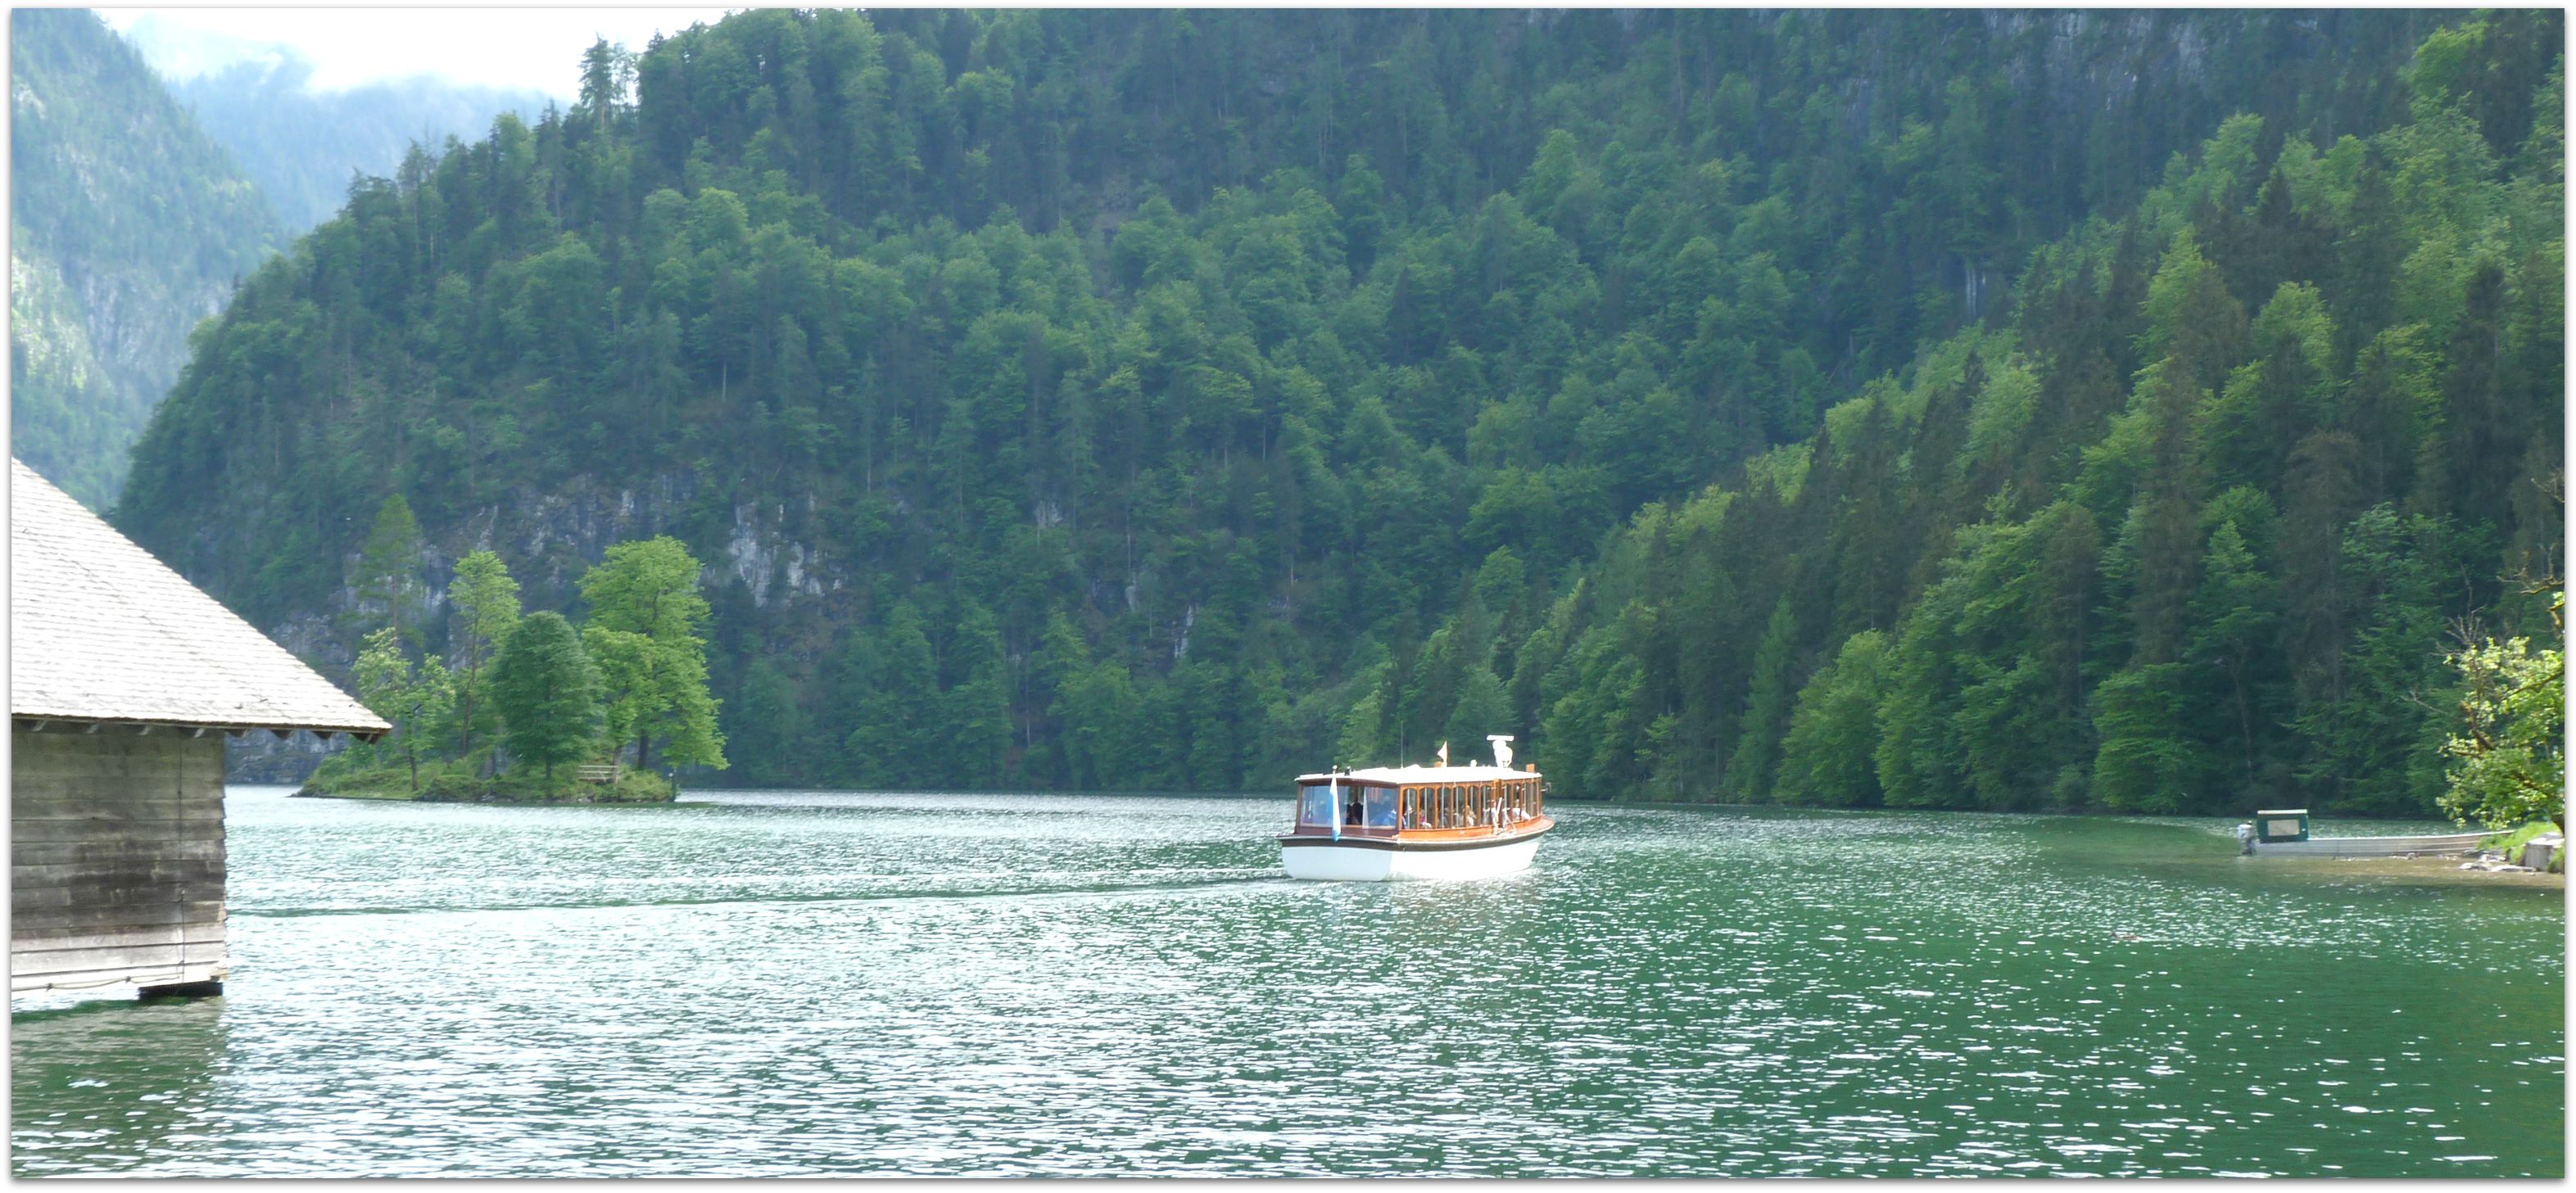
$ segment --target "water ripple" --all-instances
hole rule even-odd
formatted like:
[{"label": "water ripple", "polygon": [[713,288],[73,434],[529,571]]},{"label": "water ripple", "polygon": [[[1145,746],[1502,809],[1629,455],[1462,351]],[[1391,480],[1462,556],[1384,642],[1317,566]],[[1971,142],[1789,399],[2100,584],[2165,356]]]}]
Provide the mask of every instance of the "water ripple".
[{"label": "water ripple", "polygon": [[1277,799],[760,793],[652,809],[475,808],[296,801],[255,788],[232,795],[234,977],[222,1001],[19,1010],[13,1022],[15,1172],[21,1175],[1308,1175],[2561,1175],[2564,910],[2554,894],[2482,888],[2374,885],[2243,861],[2206,825],[2002,817],[1567,807],[1534,872],[1485,884],[1299,885],[1276,877]]}]

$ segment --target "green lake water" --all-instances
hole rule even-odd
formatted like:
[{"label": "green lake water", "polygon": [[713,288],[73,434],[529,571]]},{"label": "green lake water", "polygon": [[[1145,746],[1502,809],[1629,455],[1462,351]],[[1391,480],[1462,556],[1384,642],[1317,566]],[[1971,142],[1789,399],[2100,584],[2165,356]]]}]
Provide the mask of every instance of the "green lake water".
[{"label": "green lake water", "polygon": [[1486,883],[1395,885],[1292,884],[1276,871],[1287,798],[707,793],[672,808],[507,808],[296,800],[271,787],[230,793],[232,975],[224,998],[191,1003],[17,1003],[12,1019],[13,1170],[24,1175],[1227,1174],[1663,1175],[2045,1173],[2559,1177],[2564,1171],[2564,900],[2559,892],[2375,871],[2369,864],[2239,859],[2226,824],[1927,814],[1840,814],[1565,804],[1532,872]]}]

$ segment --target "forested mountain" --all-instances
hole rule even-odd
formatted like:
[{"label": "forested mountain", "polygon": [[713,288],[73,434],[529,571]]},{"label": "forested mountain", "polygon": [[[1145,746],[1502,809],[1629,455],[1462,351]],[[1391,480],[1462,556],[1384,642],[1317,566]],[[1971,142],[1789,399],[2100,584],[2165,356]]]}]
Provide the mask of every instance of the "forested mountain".
[{"label": "forested mountain", "polygon": [[275,53],[170,80],[170,89],[257,182],[291,231],[301,232],[333,216],[345,205],[352,176],[391,174],[414,141],[435,146],[453,137],[479,135],[504,111],[534,120],[550,103],[542,92],[464,85],[429,76],[373,82],[343,89],[317,90],[310,85],[314,69],[310,61],[281,48]]},{"label": "forested mountain", "polygon": [[538,607],[572,605],[571,579],[611,541],[668,531],[713,561],[710,666],[736,776],[764,782],[1230,788],[1519,732],[1563,795],[2230,811],[2259,796],[2348,809],[2425,810],[2445,620],[2546,629],[2506,577],[2555,562],[2562,158],[2557,14],[2286,13],[750,12],[621,56],[594,52],[572,110],[401,165],[243,288],[143,442],[119,524],[260,623],[345,659],[368,516],[397,491],[419,515],[430,589],[473,547],[497,549]]},{"label": "forested mountain", "polygon": [[136,55],[90,11],[18,8],[11,13],[12,168],[11,353],[12,451],[77,499],[101,509],[114,501],[128,464],[128,449],[186,359],[188,331],[225,301],[236,278],[245,277],[284,240],[266,203]]}]

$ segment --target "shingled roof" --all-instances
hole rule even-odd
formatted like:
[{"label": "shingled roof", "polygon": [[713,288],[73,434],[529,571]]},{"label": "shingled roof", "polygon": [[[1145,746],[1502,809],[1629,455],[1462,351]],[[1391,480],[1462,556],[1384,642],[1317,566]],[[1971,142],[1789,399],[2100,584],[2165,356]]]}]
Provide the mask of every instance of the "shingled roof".
[{"label": "shingled roof", "polygon": [[390,725],[13,457],[10,496],[10,699],[13,720],[95,722],[225,729],[311,730],[377,737]]}]

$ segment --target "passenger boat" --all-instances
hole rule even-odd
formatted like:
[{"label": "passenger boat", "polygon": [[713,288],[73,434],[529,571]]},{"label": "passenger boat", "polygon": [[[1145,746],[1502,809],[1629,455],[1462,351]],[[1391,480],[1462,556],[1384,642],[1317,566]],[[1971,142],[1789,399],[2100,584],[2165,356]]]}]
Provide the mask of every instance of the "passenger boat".
[{"label": "passenger boat", "polygon": [[1481,878],[1513,873],[1530,867],[1541,838],[1556,823],[1544,811],[1544,782],[1534,768],[1512,770],[1507,737],[1495,739],[1495,766],[1453,766],[1443,765],[1370,768],[1300,776],[1296,824],[1281,840],[1283,867],[1292,879],[1357,881]]}]

